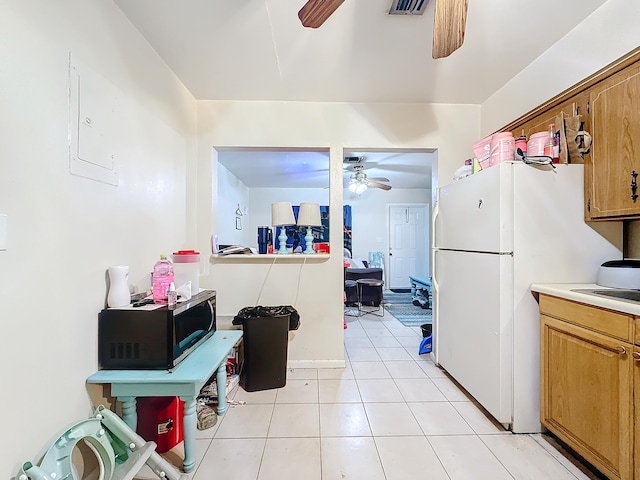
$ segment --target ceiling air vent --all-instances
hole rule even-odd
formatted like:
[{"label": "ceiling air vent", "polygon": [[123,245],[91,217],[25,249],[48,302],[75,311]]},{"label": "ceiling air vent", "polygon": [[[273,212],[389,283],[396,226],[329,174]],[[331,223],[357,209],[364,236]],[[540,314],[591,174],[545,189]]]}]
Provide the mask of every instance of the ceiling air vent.
[{"label": "ceiling air vent", "polygon": [[427,4],[429,0],[392,0],[392,4],[390,9],[389,14],[394,15],[396,14],[401,15],[419,15],[423,14]]}]

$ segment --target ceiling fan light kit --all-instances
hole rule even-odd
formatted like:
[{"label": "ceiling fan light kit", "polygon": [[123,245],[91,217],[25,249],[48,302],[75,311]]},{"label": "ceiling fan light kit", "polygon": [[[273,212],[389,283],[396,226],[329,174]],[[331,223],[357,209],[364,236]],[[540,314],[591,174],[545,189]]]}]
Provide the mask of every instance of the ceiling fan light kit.
[{"label": "ceiling fan light kit", "polygon": [[357,194],[358,195],[360,195],[366,191],[368,187],[366,183],[364,183],[356,181],[351,181],[349,187],[350,191]]},{"label": "ceiling fan light kit", "polygon": [[360,195],[369,188],[377,188],[389,191],[392,187],[382,183],[376,180],[389,181],[387,178],[378,178],[375,180],[368,177],[366,173],[362,171],[363,167],[362,165],[355,165],[354,167],[355,173],[351,174],[349,181],[349,190],[359,195]]}]

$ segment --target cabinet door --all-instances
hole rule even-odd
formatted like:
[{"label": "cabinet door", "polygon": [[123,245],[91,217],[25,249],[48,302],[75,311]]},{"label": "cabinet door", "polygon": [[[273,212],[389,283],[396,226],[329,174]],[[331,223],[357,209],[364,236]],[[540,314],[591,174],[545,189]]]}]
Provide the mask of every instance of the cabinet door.
[{"label": "cabinet door", "polygon": [[541,397],[541,423],[611,479],[633,479],[632,458],[632,406],[633,396],[632,357],[633,347],[629,344],[544,315],[541,318]]},{"label": "cabinet door", "polygon": [[640,65],[635,64],[595,85],[590,93],[591,133],[593,140],[590,158],[585,159],[591,165],[585,169],[586,217],[593,219],[615,217],[630,217],[640,215],[640,191],[633,192],[632,184],[640,182],[633,174],[640,173]]},{"label": "cabinet door", "polygon": [[633,430],[635,438],[634,439],[634,460],[635,479],[640,479],[640,347],[636,346],[634,349],[633,357],[634,393],[634,404],[633,408],[634,414],[634,419]]}]

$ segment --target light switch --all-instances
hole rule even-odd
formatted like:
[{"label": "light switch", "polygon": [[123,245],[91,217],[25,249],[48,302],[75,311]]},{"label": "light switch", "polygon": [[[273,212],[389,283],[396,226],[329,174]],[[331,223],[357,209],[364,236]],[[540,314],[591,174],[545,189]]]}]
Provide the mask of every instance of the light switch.
[{"label": "light switch", "polygon": [[0,214],[0,251],[7,250],[7,233],[8,219],[8,215],[4,214]]}]

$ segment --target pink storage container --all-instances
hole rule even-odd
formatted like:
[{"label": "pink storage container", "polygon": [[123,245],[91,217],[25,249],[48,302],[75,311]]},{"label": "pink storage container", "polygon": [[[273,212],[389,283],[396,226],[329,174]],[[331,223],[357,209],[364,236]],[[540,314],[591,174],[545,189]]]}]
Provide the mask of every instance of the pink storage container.
[{"label": "pink storage container", "polygon": [[545,146],[548,142],[549,135],[548,132],[539,132],[530,136],[530,138],[527,144],[527,156],[543,156]]},{"label": "pink storage container", "polygon": [[514,138],[511,132],[499,132],[492,136],[490,144],[490,162],[492,166],[502,162],[514,160],[515,144]]},{"label": "pink storage container", "polygon": [[491,155],[490,149],[492,136],[487,137],[478,141],[473,144],[473,149],[474,153],[480,164],[483,169],[487,168],[491,165],[490,161]]}]

